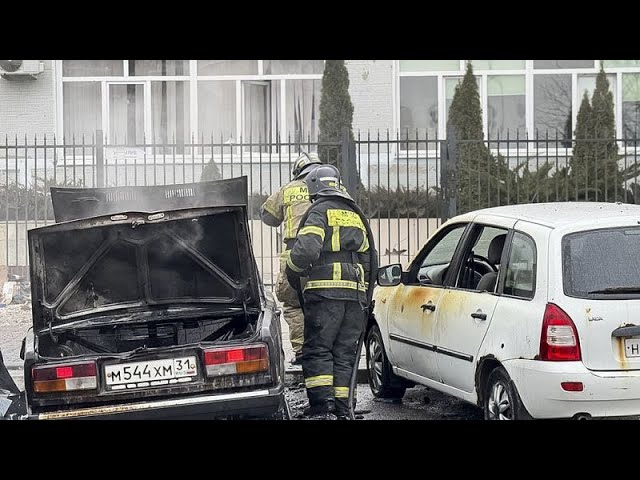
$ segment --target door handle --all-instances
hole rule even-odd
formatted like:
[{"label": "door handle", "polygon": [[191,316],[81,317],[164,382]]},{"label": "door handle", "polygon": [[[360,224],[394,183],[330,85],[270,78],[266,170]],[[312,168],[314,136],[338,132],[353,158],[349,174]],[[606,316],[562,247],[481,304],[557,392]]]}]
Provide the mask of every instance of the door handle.
[{"label": "door handle", "polygon": [[426,304],[421,305],[421,307],[423,311],[423,313],[427,310],[431,311],[431,312],[435,311],[436,307],[437,306],[430,301]]},{"label": "door handle", "polygon": [[483,321],[487,319],[487,317],[486,313],[481,313],[483,312],[479,309],[477,312],[471,313],[471,317],[475,319],[483,320]]}]

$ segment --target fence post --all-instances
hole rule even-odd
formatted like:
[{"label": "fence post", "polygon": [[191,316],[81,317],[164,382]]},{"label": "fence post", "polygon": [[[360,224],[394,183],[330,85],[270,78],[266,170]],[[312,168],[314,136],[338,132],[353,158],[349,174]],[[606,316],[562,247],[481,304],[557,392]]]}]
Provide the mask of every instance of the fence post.
[{"label": "fence post", "polygon": [[349,129],[348,127],[343,127],[341,141],[341,153],[339,169],[342,177],[343,184],[351,196],[355,199],[357,194],[358,183],[357,178],[358,178],[356,166],[355,141],[350,138]]},{"label": "fence post", "polygon": [[447,136],[445,140],[441,141],[441,156],[442,160],[441,175],[441,182],[443,193],[444,208],[442,221],[445,221],[457,215],[457,200],[458,182],[457,173],[458,151],[457,138],[454,126],[447,126]]},{"label": "fence post", "polygon": [[97,187],[104,187],[104,145],[103,130],[96,130],[96,177]]}]

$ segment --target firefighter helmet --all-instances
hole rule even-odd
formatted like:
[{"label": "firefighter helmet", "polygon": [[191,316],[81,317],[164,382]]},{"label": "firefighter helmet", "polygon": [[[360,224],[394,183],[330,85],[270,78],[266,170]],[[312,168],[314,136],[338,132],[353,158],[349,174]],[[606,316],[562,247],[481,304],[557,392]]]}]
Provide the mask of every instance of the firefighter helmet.
[{"label": "firefighter helmet", "polygon": [[312,170],[305,180],[310,198],[314,199],[318,196],[340,196],[346,198],[351,199],[341,181],[340,171],[335,166],[328,164],[324,164]]},{"label": "firefighter helmet", "polygon": [[314,165],[322,163],[317,153],[310,153],[302,152],[300,156],[295,160],[292,172],[292,177],[297,180],[310,172]]}]

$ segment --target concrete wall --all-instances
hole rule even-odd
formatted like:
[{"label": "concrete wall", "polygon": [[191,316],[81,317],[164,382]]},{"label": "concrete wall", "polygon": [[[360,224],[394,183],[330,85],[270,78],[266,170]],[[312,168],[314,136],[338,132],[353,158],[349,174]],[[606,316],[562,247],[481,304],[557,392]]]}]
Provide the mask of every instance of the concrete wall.
[{"label": "concrete wall", "polygon": [[345,60],[349,75],[350,86],[349,90],[354,108],[353,128],[356,133],[359,129],[366,135],[367,130],[374,132],[378,130],[383,131],[387,129],[393,130],[393,60]]},{"label": "concrete wall", "polygon": [[56,102],[53,60],[44,60],[44,72],[38,75],[36,79],[24,77],[12,77],[11,81],[0,77],[0,140],[3,144],[5,135],[7,135],[12,143],[16,135],[21,139],[20,143],[24,142],[25,133],[32,143],[35,134],[40,138],[45,134],[51,136],[55,133],[56,121]]}]

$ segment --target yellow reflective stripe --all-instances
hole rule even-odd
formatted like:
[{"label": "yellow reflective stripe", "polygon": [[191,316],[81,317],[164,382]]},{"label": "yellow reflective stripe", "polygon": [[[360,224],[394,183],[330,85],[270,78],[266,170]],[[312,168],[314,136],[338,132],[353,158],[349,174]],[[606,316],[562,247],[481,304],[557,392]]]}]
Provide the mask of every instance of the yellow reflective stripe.
[{"label": "yellow reflective stripe", "polygon": [[279,218],[278,212],[277,212],[271,207],[269,202],[265,202],[265,203],[263,206],[266,211],[270,214],[276,218]]},{"label": "yellow reflective stripe", "polygon": [[334,396],[337,398],[348,398],[349,394],[349,387],[334,387],[335,391]]},{"label": "yellow reflective stripe", "polygon": [[306,283],[304,288],[305,292],[307,289],[330,288],[340,288],[358,290],[362,291],[366,291],[367,282],[363,285],[354,281],[346,280],[311,280]]},{"label": "yellow reflective stripe", "polygon": [[295,234],[293,226],[293,209],[291,205],[287,205],[285,214],[286,228],[286,233],[285,238],[291,238],[295,237]]},{"label": "yellow reflective stripe", "polygon": [[342,274],[341,263],[333,263],[333,280],[341,280],[342,276]]},{"label": "yellow reflective stripe", "polygon": [[311,388],[323,386],[333,386],[333,375],[319,375],[317,376],[309,377],[305,379],[305,384],[306,388]]},{"label": "yellow reflective stripe", "polygon": [[323,228],[315,226],[304,226],[298,233],[298,235],[314,234],[320,236],[322,241],[324,241],[325,236],[325,232]]},{"label": "yellow reflective stripe", "polygon": [[332,251],[336,252],[341,250],[340,249],[340,226],[333,226],[332,243]]},{"label": "yellow reflective stripe", "polygon": [[352,211],[339,209],[327,209],[327,217],[329,226],[339,226],[354,227],[365,231],[365,228],[361,218],[357,213]]},{"label": "yellow reflective stripe", "polygon": [[290,255],[291,251],[292,250],[283,250],[285,251],[281,252],[280,257],[282,259],[288,259]]},{"label": "yellow reflective stripe", "polygon": [[358,250],[358,252],[364,252],[368,250],[369,248],[369,243],[368,238],[365,232],[362,244]]},{"label": "yellow reflective stripe", "polygon": [[295,265],[289,256],[287,259],[287,264],[294,272],[299,273],[303,271],[304,269],[305,268],[300,268]]}]

